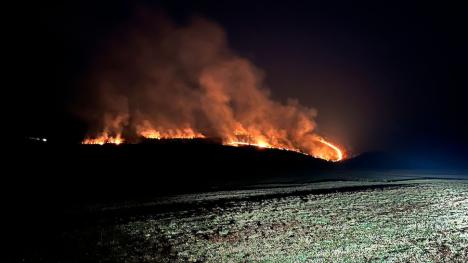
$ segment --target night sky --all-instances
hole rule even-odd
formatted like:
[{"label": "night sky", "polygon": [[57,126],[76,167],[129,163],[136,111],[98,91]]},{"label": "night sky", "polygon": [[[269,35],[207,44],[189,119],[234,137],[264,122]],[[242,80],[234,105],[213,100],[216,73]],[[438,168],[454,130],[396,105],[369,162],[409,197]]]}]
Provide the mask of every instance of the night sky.
[{"label": "night sky", "polygon": [[290,1],[274,3],[270,1],[165,1],[64,1],[64,4],[26,4],[14,9],[12,19],[15,46],[13,50],[15,76],[13,101],[20,102],[17,111],[21,136],[46,136],[52,141],[70,142],[79,141],[87,130],[86,124],[73,112],[74,104],[88,70],[113,33],[127,23],[138,9],[158,10],[167,14],[177,22],[184,23],[193,15],[201,16],[220,24],[226,31],[230,47],[239,54],[249,59],[265,72],[267,85],[275,99],[283,101],[290,97],[299,99],[302,104],[316,108],[318,112],[318,131],[356,153],[368,151],[400,151],[448,156],[452,154],[464,156],[468,141],[466,91],[468,83],[467,37],[468,13],[466,6],[444,3],[380,1],[359,2],[353,1]]}]

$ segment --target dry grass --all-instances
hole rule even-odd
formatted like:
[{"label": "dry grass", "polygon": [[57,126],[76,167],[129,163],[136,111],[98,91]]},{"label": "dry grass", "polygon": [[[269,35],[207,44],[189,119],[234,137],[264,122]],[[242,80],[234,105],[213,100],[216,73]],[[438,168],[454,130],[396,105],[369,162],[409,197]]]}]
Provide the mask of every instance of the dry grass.
[{"label": "dry grass", "polygon": [[468,262],[468,183],[448,182],[417,183],[407,187],[395,187],[379,190],[284,197],[251,201],[238,201],[227,206],[216,206],[206,209],[186,210],[162,214],[141,220],[116,225],[104,230],[104,236],[98,243],[98,251],[106,251],[105,258],[111,261],[142,262],[185,262],[189,261],[218,262],[362,262],[370,261],[401,262]]},{"label": "dry grass", "polygon": [[[207,195],[176,197],[174,203],[185,203],[175,211],[163,212],[155,210],[148,215],[127,219],[113,217],[99,226],[91,225],[63,233],[59,238],[62,253],[55,253],[57,258],[37,256],[31,261],[56,262],[160,262],[468,262],[468,181],[419,180],[410,182],[405,186],[391,185],[386,188],[321,194],[298,194],[292,189],[241,191],[226,193],[223,202],[212,202],[214,198],[218,200],[221,195]],[[318,184],[298,186],[298,190],[324,188]],[[275,197],[271,194],[276,191],[281,194]]]}]

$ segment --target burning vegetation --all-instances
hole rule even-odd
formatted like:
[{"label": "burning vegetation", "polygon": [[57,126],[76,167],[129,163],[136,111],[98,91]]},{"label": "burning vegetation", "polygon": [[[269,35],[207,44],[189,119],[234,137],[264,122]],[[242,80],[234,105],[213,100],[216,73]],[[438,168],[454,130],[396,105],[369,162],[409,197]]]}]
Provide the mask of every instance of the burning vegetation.
[{"label": "burning vegetation", "polygon": [[[307,155],[311,155],[314,157],[330,161],[340,161],[345,157],[341,149],[321,137],[317,137],[316,140],[324,145],[321,149],[317,151],[316,155],[309,154],[298,149],[281,145],[273,145],[266,141],[252,139],[248,136],[241,136],[236,139],[238,140],[227,141],[223,141],[223,144],[236,147],[248,146],[252,147],[276,149],[288,151],[292,151]],[[186,129],[184,130],[170,130],[167,132],[162,133],[155,130],[145,130],[140,133],[141,137],[148,139],[154,139],[158,140],[163,139],[195,139],[206,138],[203,134],[197,133],[190,129]],[[99,145],[110,144],[114,144],[118,145],[125,142],[125,141],[120,134],[115,137],[109,136],[108,133],[104,133],[97,138],[85,138],[82,143],[85,144],[95,144]],[[238,139],[243,137],[247,140]]]},{"label": "burning vegetation", "polygon": [[296,100],[290,99],[285,102],[276,101],[271,98],[270,93],[263,83],[264,74],[248,60],[235,54],[228,46],[224,32],[218,25],[201,18],[194,18],[189,25],[179,26],[160,15],[140,14],[135,22],[117,35],[101,55],[93,70],[87,90],[92,96],[86,96],[86,102],[79,111],[89,123],[92,130],[83,144],[96,144],[134,142],[136,138],[165,139],[220,138],[225,145],[238,146],[248,145],[263,148],[274,148],[299,152],[326,160],[337,161],[344,159],[344,154],[342,150],[316,133],[316,110],[302,105]]}]

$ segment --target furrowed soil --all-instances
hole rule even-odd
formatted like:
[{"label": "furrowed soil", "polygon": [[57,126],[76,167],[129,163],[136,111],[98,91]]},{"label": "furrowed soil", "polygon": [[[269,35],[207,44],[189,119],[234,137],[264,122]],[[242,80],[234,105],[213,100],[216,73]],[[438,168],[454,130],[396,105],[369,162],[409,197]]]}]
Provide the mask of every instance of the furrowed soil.
[{"label": "furrowed soil", "polygon": [[369,261],[402,262],[468,262],[468,182],[461,180],[418,180],[375,185],[367,185],[361,182],[356,185],[346,185],[340,188],[322,188],[318,190],[304,185],[272,190],[232,191],[220,198],[221,194],[206,194],[172,197],[143,205],[127,204],[119,206],[104,206],[89,208],[94,217],[92,223],[81,224],[56,235],[54,245],[37,247],[25,255],[22,261],[67,262],[363,262]]}]

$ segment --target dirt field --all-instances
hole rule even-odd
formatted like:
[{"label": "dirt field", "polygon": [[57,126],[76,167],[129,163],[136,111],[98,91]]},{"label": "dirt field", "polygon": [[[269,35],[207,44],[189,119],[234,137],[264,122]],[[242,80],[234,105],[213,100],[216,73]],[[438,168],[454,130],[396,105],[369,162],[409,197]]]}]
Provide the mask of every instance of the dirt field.
[{"label": "dirt field", "polygon": [[[197,195],[174,198],[171,202],[186,204],[173,211],[168,209],[164,212],[153,203],[147,207],[154,207],[156,213],[122,219],[114,218],[112,223],[78,229],[64,233],[59,238],[64,247],[63,257],[57,254],[59,261],[146,262],[324,262],[361,262],[365,261],[406,262],[466,262],[468,258],[468,181],[419,180],[403,184],[395,183],[384,186],[338,190],[328,189],[324,192],[304,192],[304,186],[295,192],[276,190],[283,193],[277,196],[258,196],[259,190],[231,192],[222,202],[207,202],[212,195]],[[247,198],[254,193],[255,198]]]}]

